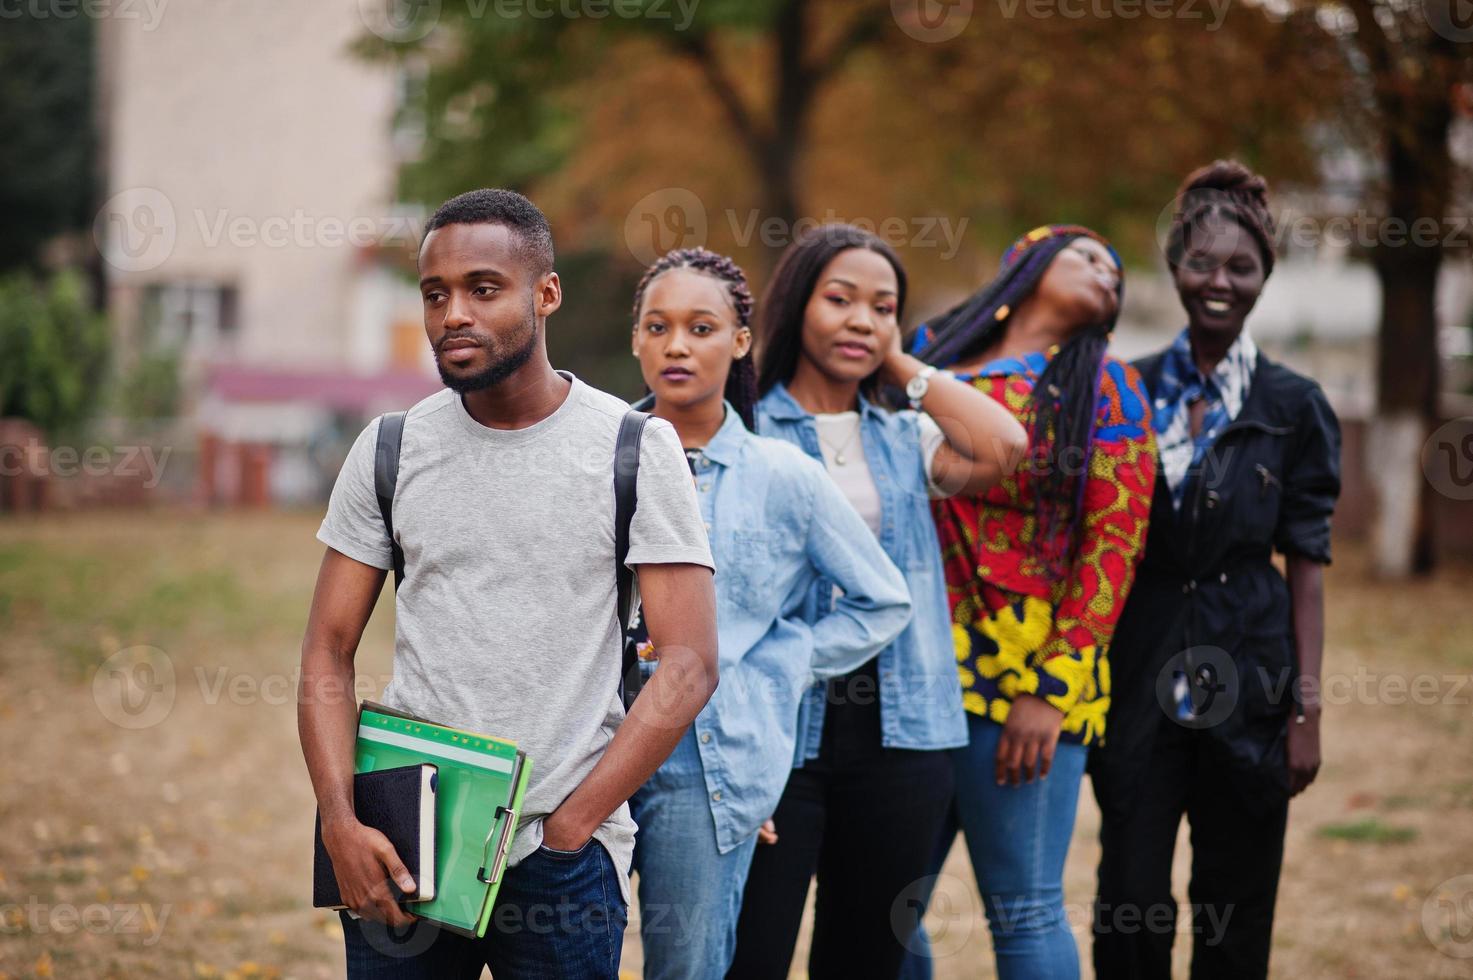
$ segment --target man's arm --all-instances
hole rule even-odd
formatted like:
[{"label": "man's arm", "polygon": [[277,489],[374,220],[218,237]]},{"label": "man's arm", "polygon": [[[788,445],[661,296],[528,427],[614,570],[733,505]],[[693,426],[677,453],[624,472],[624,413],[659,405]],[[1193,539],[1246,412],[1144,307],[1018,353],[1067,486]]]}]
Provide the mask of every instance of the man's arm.
[{"label": "man's arm", "polygon": [[414,891],[415,884],[386,836],[358,822],[353,807],[354,748],[357,725],[354,659],[363,632],[386,577],[385,571],[354,560],[328,547],[319,572],[302,649],[298,710],[299,736],[320,813],[324,845],[330,855],[344,904],[361,915],[396,927],[414,921],[395,902],[389,886],[390,875],[404,891]]},{"label": "man's arm", "polygon": [[637,568],[643,613],[651,641],[660,658],[660,666],[649,679],[601,759],[585,779],[544,822],[543,837],[546,846],[560,850],[577,850],[588,840],[594,831],[648,779],[670,754],[716,689],[718,665],[714,582],[711,569],[695,564],[641,564]]}]

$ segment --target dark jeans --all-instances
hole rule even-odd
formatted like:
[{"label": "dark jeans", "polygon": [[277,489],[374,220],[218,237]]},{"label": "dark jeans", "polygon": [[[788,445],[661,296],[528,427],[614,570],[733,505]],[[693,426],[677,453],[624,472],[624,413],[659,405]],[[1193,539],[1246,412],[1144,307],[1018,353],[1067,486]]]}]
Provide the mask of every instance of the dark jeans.
[{"label": "dark jeans", "polygon": [[487,965],[497,980],[617,980],[627,909],[621,894],[613,862],[601,844],[592,839],[576,853],[539,849],[505,874],[485,937],[478,940],[459,936],[422,921],[414,923],[403,936],[395,936],[385,925],[341,915],[345,938],[348,980],[476,980]]},{"label": "dark jeans", "polygon": [[1267,977],[1275,900],[1281,867],[1288,808],[1287,798],[1249,797],[1232,777],[1232,770],[1208,735],[1163,719],[1141,784],[1125,799],[1114,798],[1108,781],[1093,780],[1102,811],[1101,851],[1094,925],[1093,961],[1098,979],[1170,980],[1171,952],[1177,925],[1177,906],[1171,891],[1171,868],[1178,826],[1184,813],[1190,824],[1192,870],[1189,888],[1193,942],[1192,980]]},{"label": "dark jeans", "polygon": [[877,687],[855,681],[857,675],[875,676],[872,664],[831,684],[819,757],[792,772],[774,817],[779,842],[756,846],[738,923],[736,956],[727,978],[781,980],[788,976],[810,881],[817,872],[818,886],[808,973],[813,978],[895,978],[918,921],[921,891],[934,845],[949,809],[954,782],[948,752],[890,749],[882,747]]}]

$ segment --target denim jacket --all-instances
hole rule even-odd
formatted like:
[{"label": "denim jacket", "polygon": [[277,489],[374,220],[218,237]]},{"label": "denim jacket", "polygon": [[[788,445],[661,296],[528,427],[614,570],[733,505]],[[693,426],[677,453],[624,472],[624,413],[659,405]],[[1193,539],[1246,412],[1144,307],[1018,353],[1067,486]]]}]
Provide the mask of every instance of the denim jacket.
[{"label": "denim jacket", "polygon": [[[912,615],[905,580],[821,466],[782,442],[752,435],[729,404],[724,422],[696,463],[695,484],[716,567],[719,684],[712,698],[695,719],[694,728],[720,851],[725,854],[750,837],[775,810],[789,774],[797,740],[800,704],[809,688],[861,666],[902,632]],[[819,581],[839,583],[846,593],[824,616],[811,616],[810,598]]]},{"label": "denim jacket", "polygon": [[[968,741],[957,675],[939,543],[929,500],[916,412],[887,412],[860,396],[861,442],[882,503],[882,525],[878,542],[906,577],[914,612],[909,626],[878,656],[882,742],[885,747],[929,750],[959,747]],[[822,454],[814,419],[779,382],[757,405],[758,432],[796,444],[809,456],[821,462]],[[817,685],[805,696],[800,717],[800,737],[794,767],[818,756],[826,706],[823,685]],[[805,615],[813,621],[830,609],[833,581],[814,582],[805,605]]]}]

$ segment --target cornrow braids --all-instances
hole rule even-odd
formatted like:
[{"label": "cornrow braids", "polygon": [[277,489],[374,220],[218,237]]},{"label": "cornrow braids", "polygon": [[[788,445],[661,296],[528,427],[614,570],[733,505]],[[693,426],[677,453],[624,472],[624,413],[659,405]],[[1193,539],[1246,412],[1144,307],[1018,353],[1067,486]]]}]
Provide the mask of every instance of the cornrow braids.
[{"label": "cornrow braids", "polygon": [[[675,269],[690,269],[713,277],[723,283],[736,314],[738,328],[751,329],[753,299],[744,271],[730,257],[701,248],[671,250],[646,269],[635,290],[632,313],[634,320],[638,321],[645,294],[650,284],[661,275]],[[750,348],[747,355],[733,361],[724,391],[725,398],[736,409],[748,430],[755,431],[755,408],[757,401],[757,379]]]},{"label": "cornrow braids", "polygon": [[1266,180],[1236,160],[1219,160],[1194,171],[1184,180],[1177,193],[1174,212],[1166,246],[1166,256],[1173,268],[1182,264],[1195,236],[1216,234],[1211,223],[1224,219],[1230,220],[1251,235],[1260,248],[1266,276],[1272,272],[1275,259],[1275,225],[1268,206]]}]

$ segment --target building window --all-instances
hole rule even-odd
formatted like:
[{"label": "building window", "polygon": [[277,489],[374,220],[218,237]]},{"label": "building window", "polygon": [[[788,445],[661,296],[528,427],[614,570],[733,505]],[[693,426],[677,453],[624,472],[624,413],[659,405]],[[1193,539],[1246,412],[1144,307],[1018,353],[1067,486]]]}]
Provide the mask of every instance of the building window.
[{"label": "building window", "polygon": [[154,352],[176,352],[189,357],[207,357],[229,351],[238,330],[238,291],[235,286],[206,281],[180,281],[150,285],[146,290],[143,307],[143,338],[145,349]]}]

